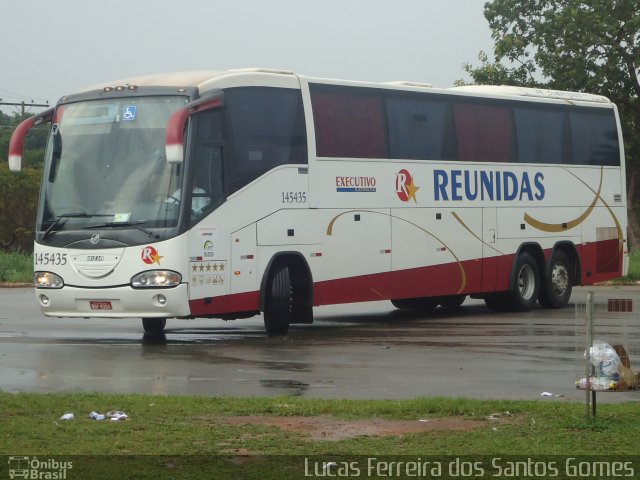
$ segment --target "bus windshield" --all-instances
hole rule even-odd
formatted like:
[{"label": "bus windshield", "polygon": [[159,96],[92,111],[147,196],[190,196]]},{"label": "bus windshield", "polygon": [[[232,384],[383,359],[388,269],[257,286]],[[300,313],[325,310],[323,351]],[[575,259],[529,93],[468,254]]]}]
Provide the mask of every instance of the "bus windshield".
[{"label": "bus windshield", "polygon": [[183,166],[166,162],[165,151],[165,131],[169,116],[188,101],[187,97],[171,96],[151,96],[147,97],[105,99],[73,103],[59,107],[54,120],[46,154],[43,186],[38,215],[38,240],[54,244],[69,244],[77,239],[78,234],[86,238],[88,229],[109,229],[110,235],[126,245],[148,242],[150,236],[159,239],[173,235],[178,225],[180,200],[174,196],[182,187]]}]

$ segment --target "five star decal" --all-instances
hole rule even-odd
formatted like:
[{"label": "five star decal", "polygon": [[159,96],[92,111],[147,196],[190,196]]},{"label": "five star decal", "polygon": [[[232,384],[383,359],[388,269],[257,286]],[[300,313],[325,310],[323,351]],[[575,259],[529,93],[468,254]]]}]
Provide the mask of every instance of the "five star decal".
[{"label": "five star decal", "polygon": [[191,266],[192,272],[224,272],[225,267],[224,263],[218,263],[205,262],[201,263],[195,263]]},{"label": "five star decal", "polygon": [[225,284],[226,262],[222,261],[207,261],[205,260],[192,262],[190,267],[191,271],[191,285],[195,287],[202,286],[220,286]]}]

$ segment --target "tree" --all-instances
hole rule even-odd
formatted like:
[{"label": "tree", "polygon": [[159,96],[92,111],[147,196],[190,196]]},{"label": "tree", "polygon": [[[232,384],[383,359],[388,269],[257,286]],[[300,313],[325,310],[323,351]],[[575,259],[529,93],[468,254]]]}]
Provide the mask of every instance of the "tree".
[{"label": "tree", "polygon": [[42,171],[28,167],[19,172],[9,172],[7,165],[0,165],[0,249],[30,251],[32,250],[38,198],[39,182]]},{"label": "tree", "polygon": [[640,209],[640,86],[638,77],[640,66],[640,11],[637,0],[494,0],[486,3],[484,13],[491,29],[494,42],[494,62],[485,53],[480,53],[481,67],[465,65],[465,69],[477,84],[505,84],[523,86],[543,86],[554,89],[589,92],[607,96],[619,107],[627,160],[627,184],[630,244],[636,247],[640,244],[640,226],[637,219]]}]

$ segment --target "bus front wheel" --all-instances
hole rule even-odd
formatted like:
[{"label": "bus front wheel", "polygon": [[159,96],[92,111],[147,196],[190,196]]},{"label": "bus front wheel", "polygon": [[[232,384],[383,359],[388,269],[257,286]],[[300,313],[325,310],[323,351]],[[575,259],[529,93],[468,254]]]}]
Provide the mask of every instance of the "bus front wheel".
[{"label": "bus front wheel", "polygon": [[492,293],[489,293],[484,296],[484,300],[487,307],[493,311],[498,313],[503,312],[509,312],[512,308],[512,304],[509,292],[496,292]]},{"label": "bus front wheel", "polygon": [[287,333],[292,319],[293,305],[293,287],[289,269],[287,265],[282,264],[275,267],[270,275],[266,290],[265,306],[264,311],[264,321],[266,332],[270,335],[283,335]]},{"label": "bus front wheel", "polygon": [[143,327],[145,334],[152,335],[158,335],[163,333],[166,325],[166,318],[143,318],[142,321]]},{"label": "bus front wheel", "polygon": [[453,295],[445,296],[440,298],[440,305],[445,308],[457,308],[461,306],[464,302],[466,298],[466,295],[460,295]]}]

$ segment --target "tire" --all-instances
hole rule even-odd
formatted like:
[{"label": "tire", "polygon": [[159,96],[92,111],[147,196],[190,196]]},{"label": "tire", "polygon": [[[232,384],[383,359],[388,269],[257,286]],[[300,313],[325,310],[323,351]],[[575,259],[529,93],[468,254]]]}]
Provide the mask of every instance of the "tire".
[{"label": "tire", "polygon": [[526,311],[533,308],[538,299],[540,290],[540,272],[536,261],[532,255],[526,252],[522,252],[517,258],[514,270],[514,276],[512,280],[512,288],[510,292],[511,302],[514,310],[519,311]]},{"label": "tire", "polygon": [[545,275],[540,290],[539,302],[544,308],[555,309],[565,307],[571,297],[573,282],[573,267],[570,260],[564,252],[560,250],[555,250],[552,255]]},{"label": "tire", "polygon": [[391,300],[392,304],[397,308],[401,310],[412,311],[421,311],[426,312],[433,311],[437,307],[439,302],[437,298],[423,297],[418,298],[400,299]]},{"label": "tire", "polygon": [[466,295],[451,295],[449,296],[445,296],[440,298],[440,306],[447,308],[457,308],[461,306],[466,299]]},{"label": "tire", "polygon": [[485,294],[484,299],[485,303],[488,308],[495,312],[506,312],[512,310],[513,306],[509,292],[494,292],[496,293]]},{"label": "tire", "polygon": [[284,265],[277,265],[271,273],[269,279],[266,290],[264,318],[265,329],[268,335],[282,335],[287,334],[292,318],[294,299],[293,295],[294,293],[288,266]]},{"label": "tire", "polygon": [[142,321],[143,327],[145,334],[150,335],[159,335],[163,334],[166,324],[166,318],[143,318]]}]

